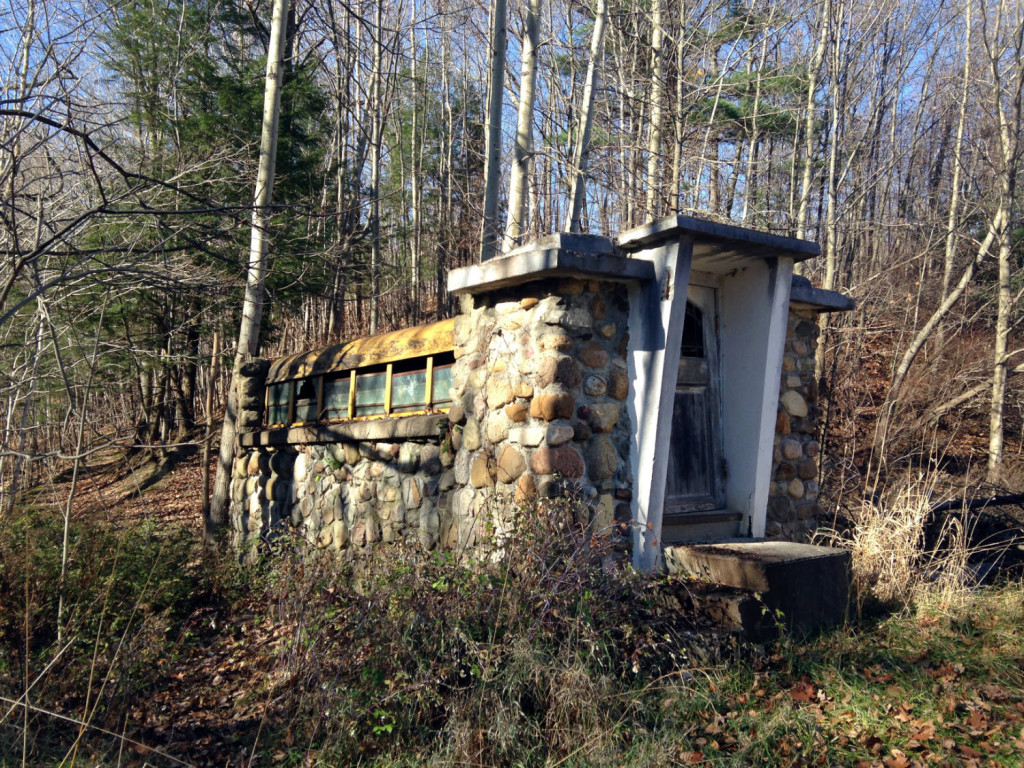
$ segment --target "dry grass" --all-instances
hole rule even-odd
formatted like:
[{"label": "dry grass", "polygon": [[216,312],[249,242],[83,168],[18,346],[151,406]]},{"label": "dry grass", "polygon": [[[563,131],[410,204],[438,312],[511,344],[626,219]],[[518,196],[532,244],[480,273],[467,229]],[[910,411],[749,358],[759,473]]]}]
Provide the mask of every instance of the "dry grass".
[{"label": "dry grass", "polygon": [[861,607],[870,602],[891,606],[915,604],[925,599],[954,605],[968,602],[970,590],[977,586],[978,576],[969,564],[985,547],[972,543],[970,525],[951,515],[939,525],[932,520],[930,509],[935,497],[935,478],[919,474],[893,485],[879,497],[866,499],[846,510],[845,526],[819,530],[819,538],[825,543],[850,549],[852,553],[853,585]]}]

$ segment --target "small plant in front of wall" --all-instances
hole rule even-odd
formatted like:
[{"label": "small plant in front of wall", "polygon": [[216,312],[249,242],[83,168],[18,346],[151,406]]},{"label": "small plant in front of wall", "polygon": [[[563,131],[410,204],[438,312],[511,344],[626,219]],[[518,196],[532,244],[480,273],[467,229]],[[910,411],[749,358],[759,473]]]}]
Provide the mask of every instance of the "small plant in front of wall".
[{"label": "small plant in front of wall", "polygon": [[450,456],[454,455],[455,451],[454,447],[453,436],[455,429],[459,429],[461,433],[461,427],[457,427],[446,417],[439,419],[438,426],[441,439],[440,442],[440,453]]}]

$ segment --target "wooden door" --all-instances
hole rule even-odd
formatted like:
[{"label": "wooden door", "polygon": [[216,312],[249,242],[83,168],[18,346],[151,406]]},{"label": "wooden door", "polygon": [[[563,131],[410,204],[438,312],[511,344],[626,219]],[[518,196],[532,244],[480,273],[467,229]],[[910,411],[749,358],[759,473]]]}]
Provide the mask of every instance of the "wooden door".
[{"label": "wooden door", "polygon": [[689,289],[674,404],[666,492],[665,515],[678,518],[702,512],[722,509],[724,505],[718,346],[717,333],[716,290],[710,287],[691,285]]}]

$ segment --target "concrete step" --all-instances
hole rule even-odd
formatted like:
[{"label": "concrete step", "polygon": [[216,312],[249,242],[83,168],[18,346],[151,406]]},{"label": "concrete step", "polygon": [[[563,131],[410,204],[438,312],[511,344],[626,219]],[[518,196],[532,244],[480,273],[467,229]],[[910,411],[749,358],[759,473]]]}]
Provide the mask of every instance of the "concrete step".
[{"label": "concrete step", "polygon": [[[805,634],[843,622],[847,617],[850,589],[850,552],[845,550],[789,542],[742,539],[712,543],[667,546],[664,550],[666,567],[671,574],[702,579],[714,583],[757,594],[767,610],[783,621],[791,632]],[[749,616],[751,609],[747,608],[737,616]]]}]

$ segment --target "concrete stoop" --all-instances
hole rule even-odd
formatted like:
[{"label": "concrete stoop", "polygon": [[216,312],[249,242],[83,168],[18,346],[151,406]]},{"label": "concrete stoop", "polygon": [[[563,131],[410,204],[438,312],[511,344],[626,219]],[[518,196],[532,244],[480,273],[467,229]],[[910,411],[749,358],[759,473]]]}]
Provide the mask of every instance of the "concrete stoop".
[{"label": "concrete stoop", "polygon": [[713,543],[672,545],[664,548],[665,564],[670,574],[700,579],[732,589],[722,591],[722,599],[709,607],[724,625],[732,627],[751,637],[764,637],[778,619],[795,634],[805,634],[843,622],[847,615],[850,591],[850,553],[846,550],[789,542],[746,539]]}]

